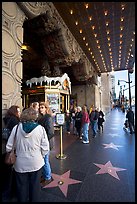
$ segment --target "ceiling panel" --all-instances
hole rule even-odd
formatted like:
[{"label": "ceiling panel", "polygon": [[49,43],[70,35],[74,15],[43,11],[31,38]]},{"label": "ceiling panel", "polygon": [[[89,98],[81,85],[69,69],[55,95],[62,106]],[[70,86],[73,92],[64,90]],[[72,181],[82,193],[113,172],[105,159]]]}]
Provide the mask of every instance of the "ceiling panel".
[{"label": "ceiling panel", "polygon": [[[125,70],[132,66],[135,59],[135,2],[74,2],[52,2],[75,38],[85,53],[92,64],[99,73],[123,70]],[[73,14],[69,13],[72,9]],[[79,31],[82,30],[82,33]]]}]

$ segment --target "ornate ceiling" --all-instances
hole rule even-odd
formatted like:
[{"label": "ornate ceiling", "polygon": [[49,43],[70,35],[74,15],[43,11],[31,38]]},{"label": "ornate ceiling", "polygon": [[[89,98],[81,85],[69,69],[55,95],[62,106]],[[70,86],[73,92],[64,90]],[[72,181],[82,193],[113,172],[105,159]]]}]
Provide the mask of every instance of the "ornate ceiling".
[{"label": "ornate ceiling", "polygon": [[98,72],[100,73],[123,70],[127,69],[130,67],[132,67],[135,60],[135,2],[73,2],[53,2],[54,5],[70,30],[83,50],[90,61]]},{"label": "ornate ceiling", "polygon": [[26,14],[28,18],[24,23],[24,43],[26,42],[30,48],[23,53],[24,70],[28,78],[27,79],[35,73],[35,77],[40,77],[42,73],[48,76],[55,76],[67,72],[73,84],[79,84],[88,81],[94,81],[93,78],[96,78],[96,74],[107,73],[113,71],[117,71],[126,70],[133,67],[135,59],[135,2],[56,2],[20,2],[19,5]]}]

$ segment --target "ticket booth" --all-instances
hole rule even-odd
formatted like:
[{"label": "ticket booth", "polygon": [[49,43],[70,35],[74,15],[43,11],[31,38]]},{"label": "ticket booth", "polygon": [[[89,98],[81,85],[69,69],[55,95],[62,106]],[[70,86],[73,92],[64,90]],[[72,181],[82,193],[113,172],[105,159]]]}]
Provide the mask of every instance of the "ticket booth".
[{"label": "ticket booth", "polygon": [[26,87],[22,87],[22,96],[23,106],[24,108],[28,108],[32,102],[38,101],[36,102],[47,101],[48,99],[50,106],[51,110],[55,113],[63,113],[68,109],[70,108],[70,101],[71,87],[71,83],[69,78],[67,74],[66,73],[61,77],[50,77],[44,76],[37,78],[31,78],[31,79],[26,81]]}]

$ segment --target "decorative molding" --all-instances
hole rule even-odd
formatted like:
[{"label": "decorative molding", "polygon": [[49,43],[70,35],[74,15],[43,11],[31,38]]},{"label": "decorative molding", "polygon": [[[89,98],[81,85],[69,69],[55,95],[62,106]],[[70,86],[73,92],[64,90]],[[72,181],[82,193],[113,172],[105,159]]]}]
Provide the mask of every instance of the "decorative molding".
[{"label": "decorative molding", "polygon": [[7,3],[9,2],[2,2],[2,12],[4,16],[5,16],[12,21],[13,19],[14,21],[17,15],[17,7],[16,2],[10,2],[10,4]]},{"label": "decorative molding", "polygon": [[16,83],[14,78],[13,78],[14,76],[10,73],[6,71],[3,71],[2,76],[2,94],[4,98],[7,97],[5,98],[9,97],[8,98],[12,96],[16,91]]},{"label": "decorative molding", "polygon": [[[72,34],[54,6],[52,2],[17,2],[21,9],[22,9],[29,19],[31,19],[40,15],[41,15],[39,19],[38,20],[42,21],[43,24],[44,22],[44,31],[46,35],[50,34],[50,38],[55,31],[60,30],[60,34],[57,40],[57,36],[53,36],[52,43],[47,44],[46,38],[42,40],[44,42],[45,46],[45,51],[47,55],[51,58],[52,62],[54,62],[54,66],[71,66],[76,63],[78,63],[82,58],[82,60],[85,65],[86,75],[90,74],[92,72],[91,69],[95,71],[92,65],[81,48],[76,40]],[[38,31],[37,30],[37,34],[41,34],[42,36],[42,29]]]},{"label": "decorative molding", "polygon": [[3,15],[2,16],[2,25],[5,30],[10,30],[11,28],[11,21],[8,19]]},{"label": "decorative molding", "polygon": [[2,5],[2,35],[2,59],[3,64],[2,69],[2,98],[3,104],[6,104],[7,108],[14,104],[19,104],[20,108],[22,106],[21,91],[22,68],[21,57],[21,45],[23,41],[23,31],[22,27],[25,16],[23,12],[19,8],[16,3],[17,2],[3,2]]},{"label": "decorative molding", "polygon": [[[8,31],[3,28],[2,31],[2,50],[4,54],[5,52],[5,55],[9,57],[13,57],[15,54],[17,50],[16,43],[11,33],[9,32],[11,31]],[[8,46],[7,44],[8,41]]]}]

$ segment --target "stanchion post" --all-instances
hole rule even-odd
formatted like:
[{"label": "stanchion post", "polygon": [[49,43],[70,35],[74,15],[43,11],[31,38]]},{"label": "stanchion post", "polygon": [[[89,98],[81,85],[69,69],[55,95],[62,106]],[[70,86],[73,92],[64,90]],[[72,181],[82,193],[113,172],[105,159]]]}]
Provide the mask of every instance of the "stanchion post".
[{"label": "stanchion post", "polygon": [[59,159],[65,159],[68,157],[64,154],[63,153],[63,143],[62,132],[64,121],[64,114],[57,114],[56,122],[57,120],[57,122],[60,126],[60,154],[56,155],[56,158]]}]

